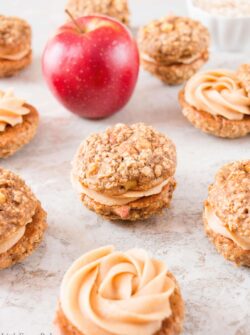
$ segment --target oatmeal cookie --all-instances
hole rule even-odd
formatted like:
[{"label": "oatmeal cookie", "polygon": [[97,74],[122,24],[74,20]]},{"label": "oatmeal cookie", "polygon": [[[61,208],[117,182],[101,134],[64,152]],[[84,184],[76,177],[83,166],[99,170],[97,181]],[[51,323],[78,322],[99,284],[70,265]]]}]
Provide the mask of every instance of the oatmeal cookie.
[{"label": "oatmeal cookie", "polygon": [[[77,188],[85,205],[93,210],[106,217],[117,218],[117,212],[121,219],[126,220],[144,218],[153,214],[168,206],[175,186],[174,175],[176,167],[176,151],[175,146],[169,138],[153,129],[153,128],[142,123],[130,125],[118,124],[113,127],[109,128],[103,133],[98,133],[92,135],[82,142],[73,161],[72,178],[73,183]],[[123,212],[127,213],[124,218]],[[150,201],[155,202],[150,204]]]},{"label": "oatmeal cookie", "polygon": [[[169,306],[171,313],[169,317],[159,316],[158,322],[152,322],[152,319],[147,320],[147,315],[150,316],[150,307],[149,308],[144,318],[144,322],[135,322],[132,320],[128,321],[126,317],[127,316],[126,309],[129,308],[131,297],[133,300],[133,294],[138,290],[143,289],[143,286],[139,286],[134,283],[133,292],[128,292],[124,301],[119,292],[112,304],[117,304],[115,310],[119,310],[122,305],[123,312],[118,322],[112,322],[112,316],[109,316],[110,310],[107,308],[102,314],[95,305],[91,305],[92,313],[95,314],[97,310],[99,316],[98,321],[98,327],[95,328],[95,317],[88,324],[88,331],[84,333],[85,323],[88,319],[87,313],[84,313],[83,308],[76,319],[74,312],[78,310],[78,306],[71,312],[71,305],[67,301],[70,297],[69,289],[67,286],[67,282],[74,272],[77,277],[76,269],[83,268],[90,263],[95,261],[101,268],[107,257],[102,255],[105,247],[86,254],[89,258],[85,260],[84,256],[74,263],[76,267],[71,267],[65,276],[62,283],[60,299],[55,322],[62,335],[81,335],[92,334],[91,329],[95,329],[95,335],[103,334],[102,325],[106,325],[105,334],[111,334],[118,335],[123,334],[123,330],[125,326],[127,330],[126,335],[149,333],[152,329],[151,335],[177,335],[182,332],[184,315],[184,303],[181,294],[180,288],[176,279],[172,273],[168,271],[162,279],[166,281],[166,286],[161,286],[163,290],[170,290],[168,297],[163,299],[169,299]],[[145,251],[140,249],[134,249],[129,252],[129,259],[126,258],[126,253],[116,252],[117,256],[108,255],[110,260],[109,265],[111,267],[116,265],[116,272],[122,270],[123,265],[122,260],[125,259],[129,267],[126,272],[126,276],[132,271],[134,280],[137,278],[137,269],[132,270],[137,264],[136,257],[136,253],[145,253]],[[155,306],[154,301],[154,296],[150,296],[156,288],[154,284],[154,274],[150,278],[151,284],[147,292],[147,304],[150,306]],[[153,270],[154,262],[161,263],[161,271],[166,271],[163,262],[147,259],[150,265],[148,272],[145,276],[149,276],[149,273]],[[122,286],[123,272],[119,275],[109,285],[116,285],[116,292],[118,292],[117,287]],[[109,300],[111,291],[98,290],[96,301],[104,293],[105,299]],[[133,308],[134,320],[136,320],[137,311],[144,298],[143,292],[140,295],[141,302],[137,304],[137,308]],[[158,304],[158,308],[155,307],[155,314],[153,320],[157,320],[157,316],[165,304]],[[85,279],[83,275],[79,287],[85,287]],[[157,298],[161,299],[162,290],[157,289]],[[102,323],[106,313],[107,314],[108,323]],[[101,282],[105,276],[104,272],[99,278]],[[144,315],[142,309],[140,312],[140,319]],[[146,259],[140,259],[143,264]],[[81,324],[81,330],[76,326]],[[78,290],[74,293],[77,297]],[[86,321],[79,323],[84,318]],[[73,289],[74,282],[70,287]],[[98,256],[103,257],[98,260]],[[141,276],[137,279],[140,281]],[[80,262],[80,259],[84,261]]]},{"label": "oatmeal cookie", "polygon": [[0,18],[0,77],[8,77],[14,75],[20,71],[25,68],[30,64],[32,60],[31,37],[31,27],[26,21],[16,17],[8,17],[1,15]]},{"label": "oatmeal cookie", "polygon": [[225,258],[239,265],[250,266],[250,160],[239,161],[227,164],[220,169],[216,175],[214,184],[210,185],[208,197],[205,203],[203,216],[204,220],[205,230],[207,234],[218,250]]},{"label": "oatmeal cookie", "polygon": [[2,168],[0,168],[0,270],[9,267],[25,258],[34,251],[35,248],[40,244],[47,226],[46,221],[46,213],[42,208],[40,203],[30,189],[20,177],[9,171]]},{"label": "oatmeal cookie", "polygon": [[209,48],[210,38],[208,30],[199,22],[185,17],[170,16],[168,17],[153,21],[144,27],[140,29],[138,40],[140,51],[142,65],[147,70],[158,77],[164,82],[171,85],[179,84],[190,78],[209,58]]},{"label": "oatmeal cookie", "polygon": [[121,22],[127,25],[129,24],[129,17],[130,15],[128,5],[128,0],[68,0],[66,8],[68,10],[77,18],[83,16],[95,14],[100,14],[110,16],[115,18]]},{"label": "oatmeal cookie", "polygon": [[190,123],[198,129],[208,134],[211,134],[219,137],[226,138],[237,138],[246,136],[250,131],[250,117],[245,118],[243,121],[233,120],[229,120],[219,115],[215,116],[208,113],[204,111],[196,109],[196,108],[188,104],[185,100],[184,90],[181,90],[179,94],[179,101],[182,108],[183,115],[187,118]]},{"label": "oatmeal cookie", "polygon": [[39,122],[39,115],[36,109],[32,106],[28,104],[23,105],[28,108],[30,112],[23,117],[23,122],[13,127],[9,126],[6,127],[5,131],[0,132],[0,158],[6,158],[12,155],[22,148],[23,146],[27,144],[33,139],[36,134]]},{"label": "oatmeal cookie", "polygon": [[243,74],[240,78],[235,71],[219,69],[200,72],[196,74],[188,80],[184,88],[179,92],[179,101],[183,114],[192,125],[206,133],[225,138],[237,138],[245,136],[250,132],[250,97],[247,92],[243,78]]}]

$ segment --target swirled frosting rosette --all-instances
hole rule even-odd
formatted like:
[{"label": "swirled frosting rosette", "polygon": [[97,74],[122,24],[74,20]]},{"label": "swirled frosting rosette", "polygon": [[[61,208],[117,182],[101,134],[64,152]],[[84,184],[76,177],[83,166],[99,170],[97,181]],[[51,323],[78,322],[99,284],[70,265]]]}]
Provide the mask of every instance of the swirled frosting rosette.
[{"label": "swirled frosting rosette", "polygon": [[219,69],[218,70],[204,71],[193,76],[187,83],[185,89],[185,98],[188,104],[198,109],[206,112],[212,115],[219,115],[229,120],[242,120],[246,116],[250,116],[250,98],[236,75],[234,71]]},{"label": "swirled frosting rosette", "polygon": [[150,258],[146,251],[139,249],[133,249],[126,252],[121,252],[117,251],[111,246],[107,246],[90,252],[84,255],[74,262],[65,275],[61,286],[60,299],[60,307],[68,321],[82,334],[87,335],[152,335],[161,329],[163,321],[170,317],[173,312],[171,307],[170,298],[174,292],[176,287],[175,281],[168,275],[168,270],[163,262]]}]

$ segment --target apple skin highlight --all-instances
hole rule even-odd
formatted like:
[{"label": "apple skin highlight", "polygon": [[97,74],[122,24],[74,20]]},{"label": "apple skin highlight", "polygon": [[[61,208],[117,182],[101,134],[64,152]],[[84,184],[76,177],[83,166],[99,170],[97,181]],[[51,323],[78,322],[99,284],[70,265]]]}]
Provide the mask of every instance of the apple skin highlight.
[{"label": "apple skin highlight", "polygon": [[125,26],[117,21],[108,17],[98,15],[82,17],[76,20],[77,24],[73,21],[66,24],[59,28],[54,36],[48,42],[43,53],[42,64],[43,74],[50,89],[56,98],[70,111],[82,117],[94,119],[103,118],[112,115],[126,105],[134,90],[137,81],[139,70],[139,54],[137,45],[131,34]]}]

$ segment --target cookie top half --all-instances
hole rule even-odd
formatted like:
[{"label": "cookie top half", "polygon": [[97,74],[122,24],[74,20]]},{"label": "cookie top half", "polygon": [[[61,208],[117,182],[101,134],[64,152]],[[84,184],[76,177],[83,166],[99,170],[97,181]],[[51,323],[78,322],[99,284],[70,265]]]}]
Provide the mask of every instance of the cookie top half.
[{"label": "cookie top half", "polygon": [[168,17],[153,21],[144,27],[140,29],[138,39],[141,52],[154,59],[165,63],[184,62],[195,56],[208,51],[210,40],[210,36],[208,30],[199,22],[186,17],[168,16]]},{"label": "cookie top half", "polygon": [[5,55],[10,55],[18,53],[23,51],[30,47],[31,41],[31,28],[29,24],[25,20],[15,17],[7,17],[0,14],[0,55],[4,56]]},{"label": "cookie top half", "polygon": [[0,168],[0,242],[3,241],[16,232],[19,228],[24,226],[28,223],[31,222],[36,210],[38,202],[34,195],[30,189],[20,177],[9,171],[2,168]]},{"label": "cookie top half", "polygon": [[131,125],[119,124],[107,129],[104,133],[97,133],[88,137],[80,146],[73,162],[73,176],[83,185],[91,189],[113,195],[123,194],[129,190],[139,191],[149,189],[170,177],[174,174],[176,166],[176,151],[174,143],[164,135],[158,132],[151,127],[141,123]]},{"label": "cookie top half", "polygon": [[208,204],[214,209],[217,216],[221,219],[223,223],[227,225],[231,231],[237,231],[238,234],[244,237],[250,237],[250,160],[246,160],[244,161],[239,161],[227,164],[220,169],[217,174],[214,183],[209,188]]},{"label": "cookie top half", "polygon": [[99,14],[111,16],[116,18],[126,24],[127,24],[129,19],[129,15],[128,0],[68,0],[66,8],[77,17],[80,17],[86,15]]}]

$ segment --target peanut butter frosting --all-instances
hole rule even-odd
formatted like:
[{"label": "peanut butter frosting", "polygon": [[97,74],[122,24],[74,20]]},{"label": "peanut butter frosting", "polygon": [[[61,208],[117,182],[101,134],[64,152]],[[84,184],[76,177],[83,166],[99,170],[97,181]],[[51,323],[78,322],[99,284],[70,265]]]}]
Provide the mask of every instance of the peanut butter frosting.
[{"label": "peanut butter frosting", "polygon": [[[193,63],[197,60],[202,57],[202,54],[199,53],[192,56],[184,57],[183,57],[177,60],[176,61],[174,64],[184,64],[189,65]],[[170,65],[168,62],[166,63],[164,59],[161,61],[160,62],[145,53],[142,52],[141,55],[141,57],[144,61],[149,62],[153,64],[157,64],[162,65],[166,64],[166,65]],[[173,64],[172,62],[171,64]]]},{"label": "peanut butter frosting", "polygon": [[235,72],[228,70],[219,69],[217,70],[207,71],[195,74],[187,83],[185,89],[185,98],[186,102],[197,109],[208,113],[215,116],[219,115],[229,120],[241,120],[246,116],[250,116],[250,98],[241,83],[238,79]]},{"label": "peanut butter frosting", "polygon": [[162,189],[169,183],[169,179],[166,180],[162,182],[148,190],[144,191],[130,191],[126,192],[119,196],[113,196],[104,194],[106,193],[96,191],[88,188],[83,185],[78,181],[76,175],[75,177],[72,172],[71,179],[72,183],[77,192],[81,194],[85,194],[86,195],[95,201],[101,204],[109,206],[120,206],[128,204],[139,199],[143,197],[146,197],[154,195],[161,193]]},{"label": "peanut butter frosting", "polygon": [[20,60],[26,56],[30,51],[30,47],[28,46],[25,50],[12,54],[5,54],[0,53],[0,60],[7,60],[16,61]]},{"label": "peanut butter frosting", "polygon": [[4,241],[0,242],[0,254],[4,253],[9,250],[24,236],[26,228],[25,227],[21,227],[10,237]]},{"label": "peanut butter frosting", "polygon": [[13,127],[23,122],[23,116],[28,114],[30,112],[29,108],[25,107],[25,101],[22,99],[15,97],[12,91],[10,90],[6,92],[0,91],[0,132],[4,132],[8,124],[9,125]]},{"label": "peanut butter frosting", "polygon": [[133,249],[126,252],[121,252],[117,251],[111,246],[107,246],[90,252],[77,259],[66,273],[62,281],[60,297],[61,307],[67,319],[84,335],[124,335],[124,331],[128,335],[152,335],[161,328],[163,320],[171,316],[172,312],[169,299],[173,293],[175,288],[175,283],[167,274],[168,272],[165,264],[148,256],[147,252],[141,249]]},{"label": "peanut butter frosting", "polygon": [[240,247],[244,250],[250,250],[250,236],[243,236],[237,233],[237,231],[233,231],[227,224],[223,223],[221,219],[217,216],[215,212],[209,205],[205,206],[205,217],[207,221],[209,227],[214,233],[219,234],[233,241]]}]

